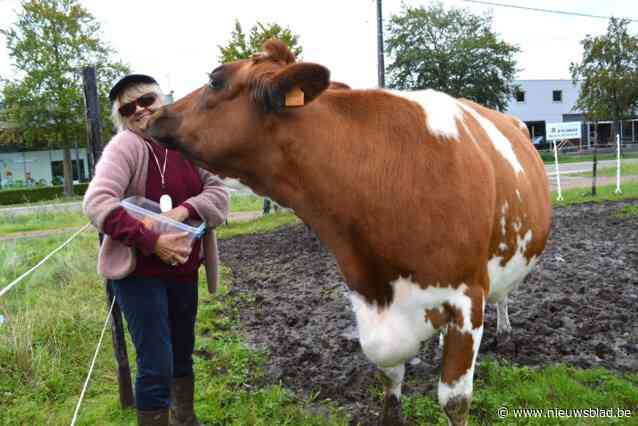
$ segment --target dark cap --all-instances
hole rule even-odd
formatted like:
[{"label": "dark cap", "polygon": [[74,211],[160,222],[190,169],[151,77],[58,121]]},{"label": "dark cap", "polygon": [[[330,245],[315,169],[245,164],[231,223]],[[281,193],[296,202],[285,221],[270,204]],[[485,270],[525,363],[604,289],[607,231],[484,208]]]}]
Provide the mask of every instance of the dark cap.
[{"label": "dark cap", "polygon": [[133,85],[142,83],[145,84],[158,84],[156,80],[148,75],[140,74],[130,74],[120,79],[112,88],[109,93],[109,100],[113,103],[122,92],[126,89]]}]

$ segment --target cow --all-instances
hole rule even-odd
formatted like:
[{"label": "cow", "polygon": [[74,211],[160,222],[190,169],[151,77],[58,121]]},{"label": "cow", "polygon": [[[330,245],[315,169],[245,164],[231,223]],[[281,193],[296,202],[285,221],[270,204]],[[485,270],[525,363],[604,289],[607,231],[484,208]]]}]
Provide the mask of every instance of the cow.
[{"label": "cow", "polygon": [[498,330],[507,333],[510,328],[506,308],[506,294],[522,282],[543,252],[550,228],[551,214],[547,177],[541,160],[523,122],[464,99],[456,99],[435,90],[408,92],[330,88],[330,70],[319,64],[298,62],[285,44],[272,38],[263,45],[263,52],[250,59],[224,64],[211,71],[208,83],[178,101],[155,112],[145,133],[165,146],[182,152],[195,164],[224,177],[235,177],[258,193],[293,209],[304,222],[310,225],[334,256],[347,285],[363,353],[383,372],[384,394],[383,424],[401,423],[400,401],[405,362],[417,353],[421,342],[442,331],[443,335],[442,365],[437,397],[451,425],[466,425],[473,389],[473,374],[481,340],[485,303],[499,303]]}]

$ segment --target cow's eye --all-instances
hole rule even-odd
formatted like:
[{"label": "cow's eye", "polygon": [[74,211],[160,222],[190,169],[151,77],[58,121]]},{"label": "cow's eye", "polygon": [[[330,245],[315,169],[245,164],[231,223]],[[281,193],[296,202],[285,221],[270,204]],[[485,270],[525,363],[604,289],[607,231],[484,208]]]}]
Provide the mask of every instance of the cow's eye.
[{"label": "cow's eye", "polygon": [[209,81],[208,85],[211,89],[216,90],[220,90],[224,88],[224,81],[222,77],[218,74],[214,73],[211,73],[209,77]]}]

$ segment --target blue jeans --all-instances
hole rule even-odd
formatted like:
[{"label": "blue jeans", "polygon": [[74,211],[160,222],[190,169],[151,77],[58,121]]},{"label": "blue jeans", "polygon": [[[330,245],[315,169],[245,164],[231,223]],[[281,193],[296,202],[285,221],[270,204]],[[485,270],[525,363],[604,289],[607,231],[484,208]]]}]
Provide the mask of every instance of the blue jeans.
[{"label": "blue jeans", "polygon": [[117,301],[128,324],[128,329],[136,349],[137,361],[137,374],[135,384],[136,407],[140,410],[156,410],[170,407],[170,387],[173,377],[193,376],[193,364],[192,357],[195,339],[194,328],[197,311],[197,283],[188,284],[168,282],[157,278],[129,277],[111,281]]}]

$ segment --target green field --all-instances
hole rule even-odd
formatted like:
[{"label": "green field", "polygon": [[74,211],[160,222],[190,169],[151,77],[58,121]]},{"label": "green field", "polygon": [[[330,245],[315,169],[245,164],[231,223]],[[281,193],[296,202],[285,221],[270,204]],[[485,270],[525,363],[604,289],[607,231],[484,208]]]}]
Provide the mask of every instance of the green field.
[{"label": "green field", "polygon": [[[9,236],[12,234],[35,231],[39,231],[79,227],[88,222],[88,220],[81,212],[75,211],[68,212],[64,211],[60,212],[43,212],[27,215],[6,216],[0,223],[0,236]],[[253,195],[239,196],[231,195],[230,200],[230,212],[261,211],[263,202],[263,198]]]},{"label": "green field", "polygon": [[[591,154],[584,155],[572,154],[565,154],[559,153],[559,163],[567,163],[586,162],[593,161],[593,155]],[[546,164],[553,164],[555,161],[553,151],[544,151],[540,153],[541,157]],[[616,153],[607,153],[603,154],[598,154],[597,158],[599,161],[608,160],[614,160],[618,157]],[[638,151],[630,151],[622,154],[622,159],[633,159],[638,158]]]},{"label": "green field", "polygon": [[[93,232],[86,231],[46,264],[0,300],[0,312],[7,320],[0,328],[0,425],[69,425],[106,314],[103,281],[96,273],[97,238]],[[195,365],[198,382],[196,399],[199,418],[208,425],[348,425],[348,413],[330,401],[321,401],[312,396],[294,395],[280,385],[264,385],[263,372],[269,355],[265,352],[250,349],[242,337],[237,300],[252,297],[229,292],[233,285],[229,269],[222,268],[222,281],[217,295],[209,296],[201,282],[196,348],[202,356],[196,356]],[[562,365],[550,365],[539,369],[517,366],[487,358],[479,358],[470,425],[546,425],[567,424],[581,425],[638,424],[638,374],[621,376],[602,369],[581,370]],[[134,411],[120,409],[111,343],[107,333],[79,418],[78,425],[134,425]],[[41,239],[0,242],[0,289],[28,269],[69,236],[61,235]],[[625,408],[633,410],[633,419],[619,420],[604,418],[575,420],[498,418],[500,406],[511,410],[522,408]],[[434,391],[425,395],[406,396],[402,401],[404,414],[417,425],[447,425]],[[293,214],[279,213],[255,221],[221,226],[218,231],[220,238],[273,230],[299,221]],[[375,395],[381,410],[381,384],[369,391]],[[589,200],[567,191],[570,202]],[[638,197],[638,183],[624,196]],[[637,214],[634,208],[622,210],[619,214]],[[129,341],[129,358],[134,369],[134,359]]]}]

